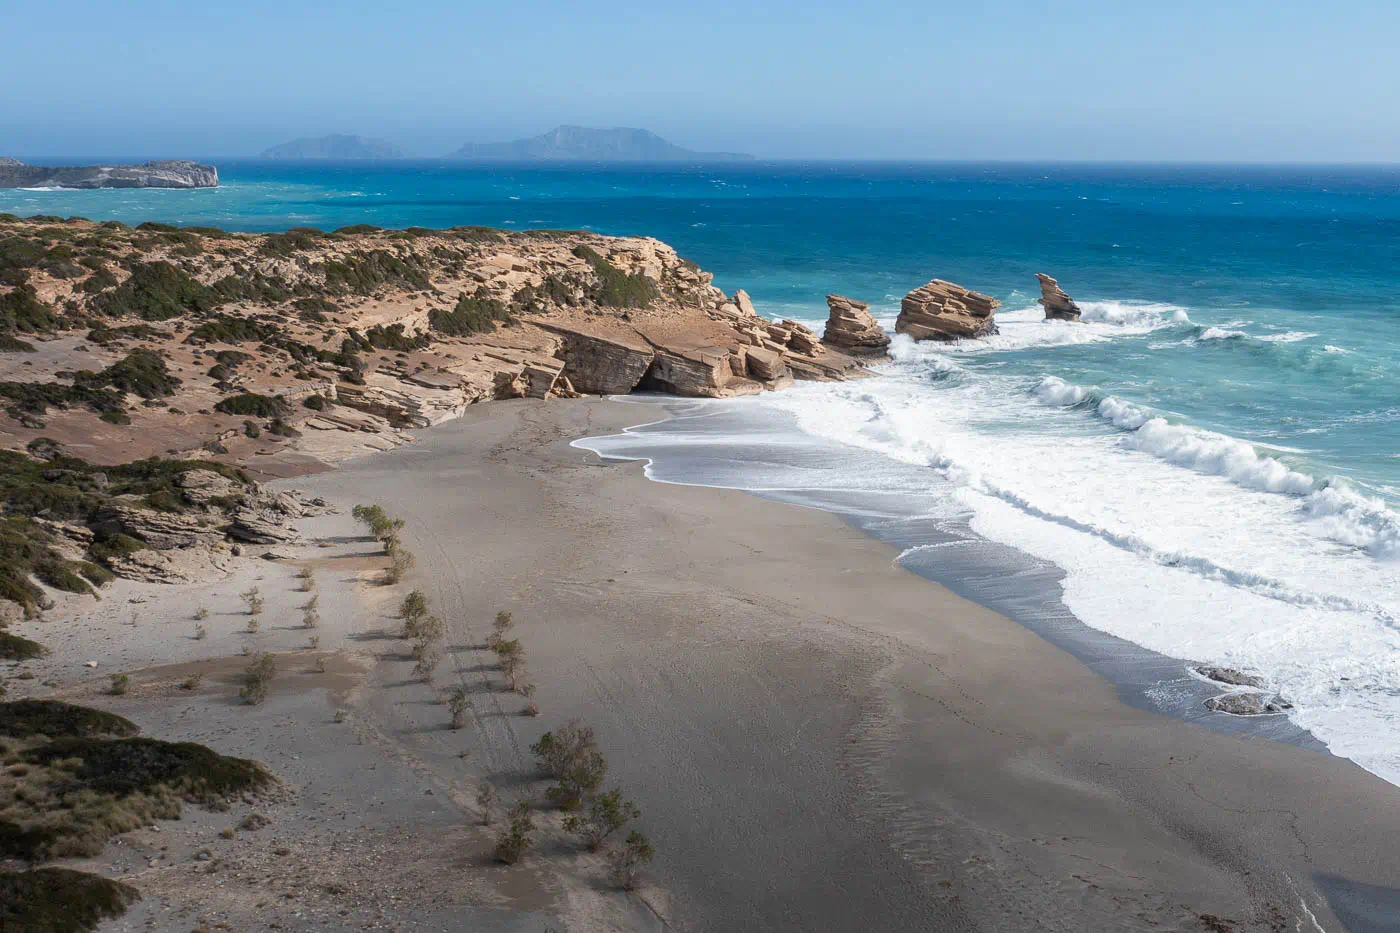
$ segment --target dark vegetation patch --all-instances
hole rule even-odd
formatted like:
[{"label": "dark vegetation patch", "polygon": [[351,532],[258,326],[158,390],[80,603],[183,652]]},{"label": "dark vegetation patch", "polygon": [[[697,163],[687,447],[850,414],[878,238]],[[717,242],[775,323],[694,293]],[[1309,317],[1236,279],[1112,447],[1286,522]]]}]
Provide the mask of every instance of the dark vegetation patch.
[{"label": "dark vegetation patch", "polygon": [[104,920],[121,917],[130,905],[140,899],[140,893],[131,886],[93,874],[62,868],[48,867],[21,872],[0,872],[0,931],[19,933],[86,933],[93,930]]},{"label": "dark vegetation patch", "polygon": [[213,342],[236,343],[265,340],[276,333],[276,329],[252,319],[225,315],[219,315],[195,327],[186,338],[185,343]]},{"label": "dark vegetation patch", "polygon": [[311,394],[304,398],[303,403],[305,408],[316,411],[324,411],[333,407],[333,403],[325,397],[317,394]]},{"label": "dark vegetation patch", "polygon": [[126,737],[136,736],[140,731],[139,727],[124,717],[109,712],[47,699],[24,699],[0,704],[0,735],[15,738],[28,738],[34,736],[44,736],[52,739],[69,737],[90,738],[99,736]]},{"label": "dark vegetation patch", "polygon": [[364,341],[370,348],[381,350],[408,351],[425,348],[432,342],[426,334],[405,335],[403,323],[396,323],[387,327],[379,324],[365,332]]},{"label": "dark vegetation patch", "polygon": [[39,300],[34,288],[27,283],[18,285],[10,291],[0,296],[0,330],[15,331],[29,333],[53,331],[58,320],[53,308]]},{"label": "dark vegetation patch", "polygon": [[512,320],[509,310],[504,303],[497,299],[483,286],[472,296],[462,295],[451,311],[435,308],[429,312],[429,325],[435,331],[450,336],[465,336],[493,331],[498,322],[504,323]]},{"label": "dark vegetation patch", "polygon": [[417,257],[402,258],[387,250],[377,249],[368,251],[357,251],[341,260],[328,259],[323,264],[327,290],[333,294],[352,294],[371,295],[379,288],[389,285],[397,285],[416,290],[428,290],[431,286],[421,262]]},{"label": "dark vegetation patch", "polygon": [[360,235],[377,233],[382,232],[383,228],[368,224],[357,224],[340,227],[333,231],[337,235]]},{"label": "dark vegetation patch", "polygon": [[190,313],[211,311],[219,302],[219,296],[211,289],[170,263],[161,260],[135,264],[130,277],[117,288],[99,295],[94,301],[94,307],[102,313],[116,317],[130,316],[149,321],[163,321]]},{"label": "dark vegetation patch", "polygon": [[[45,646],[32,640],[5,631],[0,629],[0,659],[15,661],[29,660],[44,657],[49,653]],[[3,724],[3,714],[0,714],[0,724]]]},{"label": "dark vegetation patch", "polygon": [[11,780],[0,786],[0,855],[33,861],[68,856],[98,855],[111,837],[161,819],[178,819],[184,801],[223,810],[231,798],[267,791],[277,782],[261,763],[222,755],[202,745],[138,737],[135,725],[118,716],[59,703],[24,700],[14,704],[0,704],[0,756]]},{"label": "dark vegetation patch", "polygon": [[324,236],[323,232],[316,228],[306,227],[296,227],[282,233],[267,234],[260,247],[260,252],[266,255],[284,257],[290,256],[297,252],[315,248]]},{"label": "dark vegetation patch", "polygon": [[110,386],[120,391],[137,395],[148,400],[173,395],[181,380],[169,372],[162,356],[154,350],[139,347],[122,359],[96,374],[80,372],[75,376],[75,385],[85,385],[91,388]]},{"label": "dark vegetation patch", "polygon": [[123,409],[123,393],[133,393],[147,400],[173,395],[181,380],[169,373],[163,358],[155,351],[139,348],[100,372],[80,371],[73,375],[73,384],[0,382],[0,395],[12,401],[6,412],[18,419],[22,414],[43,415],[51,406],[62,408],[86,406],[103,416],[121,413]]},{"label": "dark vegetation patch", "polygon": [[[279,278],[269,276],[257,271],[228,274],[216,282],[210,287],[219,302],[249,301],[273,304],[286,300],[299,290]],[[309,288],[303,284],[302,289]]]},{"label": "dark vegetation patch", "polygon": [[230,383],[235,376],[239,366],[243,363],[253,359],[252,355],[236,350],[220,350],[215,355],[216,364],[208,370],[208,375],[221,385]]},{"label": "dark vegetation patch", "polygon": [[619,270],[594,250],[584,244],[573,249],[573,254],[589,263],[598,277],[598,283],[591,297],[599,304],[607,307],[630,309],[648,307],[661,296],[656,281],[640,272],[628,275]]},{"label": "dark vegetation patch", "polygon": [[32,344],[14,337],[12,334],[0,331],[0,352],[26,352],[31,353],[36,352],[36,348]]},{"label": "dark vegetation patch", "polygon": [[114,327],[100,324],[88,331],[87,338],[90,342],[103,346],[125,339],[169,339],[171,334],[153,327],[148,324],[139,323]]},{"label": "dark vegetation patch", "polygon": [[327,321],[326,315],[339,312],[341,308],[333,302],[323,298],[315,297],[297,298],[291,305],[298,313],[300,319],[307,322],[320,323]]},{"label": "dark vegetation patch", "polygon": [[279,398],[248,392],[224,398],[215,405],[215,410],[223,414],[238,415],[247,415],[259,417],[274,418],[286,415],[288,408],[286,402]]}]

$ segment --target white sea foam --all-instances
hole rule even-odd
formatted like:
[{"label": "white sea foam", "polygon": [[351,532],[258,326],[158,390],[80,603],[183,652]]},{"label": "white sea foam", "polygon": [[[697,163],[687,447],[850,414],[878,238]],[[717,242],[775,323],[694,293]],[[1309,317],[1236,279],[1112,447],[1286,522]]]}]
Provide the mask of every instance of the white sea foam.
[{"label": "white sea foam", "polygon": [[1255,339],[1266,342],[1277,343],[1290,343],[1297,342],[1317,337],[1317,333],[1301,331],[1289,331],[1284,333],[1259,336]]},{"label": "white sea foam", "polygon": [[1218,340],[1227,340],[1245,338],[1249,336],[1245,331],[1223,327],[1209,326],[1199,335],[1198,339],[1203,341]]}]

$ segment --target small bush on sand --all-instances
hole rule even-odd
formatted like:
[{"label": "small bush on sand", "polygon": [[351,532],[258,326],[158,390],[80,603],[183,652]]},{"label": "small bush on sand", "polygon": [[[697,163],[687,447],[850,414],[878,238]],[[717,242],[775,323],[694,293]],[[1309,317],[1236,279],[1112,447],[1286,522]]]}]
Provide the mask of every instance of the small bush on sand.
[{"label": "small bush on sand", "polygon": [[195,640],[203,640],[207,638],[207,630],[205,626],[201,625],[197,625],[193,636]]},{"label": "small bush on sand", "polygon": [[619,830],[629,821],[640,817],[640,810],[633,802],[623,799],[620,790],[616,788],[592,798],[588,803],[587,808],[581,812],[570,815],[563,820],[563,829],[580,837],[589,851],[598,851],[610,835]]},{"label": "small bush on sand", "polygon": [[466,689],[460,685],[451,690],[446,701],[451,714],[451,728],[458,731],[466,725],[466,716],[469,706]]},{"label": "small bush on sand", "polygon": [[415,557],[411,552],[401,548],[397,548],[392,552],[391,563],[385,571],[385,582],[392,585],[400,582],[415,562]]},{"label": "small bush on sand", "polygon": [[[405,596],[400,606],[399,615],[405,622],[406,629],[410,624],[415,624],[427,614],[427,599],[421,590],[414,590]],[[406,635],[407,638],[413,635]]]},{"label": "small bush on sand", "polygon": [[303,592],[311,592],[315,590],[316,584],[313,571],[308,568],[303,568],[297,576],[300,581],[300,590]]},{"label": "small bush on sand", "polygon": [[606,761],[596,747],[596,740],[592,729],[580,726],[575,719],[556,731],[547,732],[530,748],[543,772],[556,782],[545,791],[547,799],[563,810],[576,810],[585,797],[597,791],[606,776],[607,766]]},{"label": "small bush on sand", "polygon": [[266,698],[270,684],[277,672],[276,662],[272,655],[260,653],[253,656],[253,660],[245,670],[245,686],[240,690],[240,695],[247,704],[254,705],[259,704]]},{"label": "small bush on sand", "polygon": [[246,630],[248,633],[255,634],[260,630],[260,620],[255,616],[249,619],[246,625]]},{"label": "small bush on sand", "polygon": [[493,628],[492,643],[503,640],[508,632],[514,626],[512,615],[509,611],[499,611],[496,616],[493,622]]},{"label": "small bush on sand", "polygon": [[313,629],[318,627],[320,623],[320,619],[318,611],[314,608],[309,608],[303,611],[303,626],[309,629]]},{"label": "small bush on sand", "polygon": [[506,864],[516,864],[532,844],[531,834],[535,831],[535,826],[528,802],[520,801],[511,809],[508,821],[497,838],[494,850],[494,857],[499,861]]},{"label": "small bush on sand", "polygon": [[258,587],[255,586],[245,592],[240,594],[246,605],[248,614],[254,616],[261,614],[264,607],[264,602]]},{"label": "small bush on sand", "polygon": [[489,781],[483,780],[478,783],[476,794],[476,803],[479,811],[482,825],[490,825],[493,821],[497,796],[494,786]]},{"label": "small bush on sand", "polygon": [[125,674],[111,674],[110,694],[115,695],[124,695],[128,692],[130,684],[129,676]]},{"label": "small bush on sand", "polygon": [[203,674],[197,672],[186,677],[181,685],[182,689],[189,691],[197,690],[202,685]]},{"label": "small bush on sand", "polygon": [[431,683],[434,678],[436,670],[442,659],[442,650],[436,643],[431,643],[415,649],[416,663],[412,673],[426,683]]},{"label": "small bush on sand", "polygon": [[609,861],[613,879],[620,888],[630,891],[636,888],[641,868],[653,859],[655,852],[648,838],[638,830],[631,830],[621,847],[609,853]]},{"label": "small bush on sand", "polygon": [[197,621],[201,621],[208,618],[209,613],[206,607],[201,607],[194,613],[194,619]]}]

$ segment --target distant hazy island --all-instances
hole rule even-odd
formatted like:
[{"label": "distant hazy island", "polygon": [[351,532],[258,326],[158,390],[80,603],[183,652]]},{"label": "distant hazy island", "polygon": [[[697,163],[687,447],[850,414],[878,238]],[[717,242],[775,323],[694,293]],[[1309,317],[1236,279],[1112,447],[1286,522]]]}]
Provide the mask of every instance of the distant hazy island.
[{"label": "distant hazy island", "polygon": [[266,149],[261,154],[261,158],[273,160],[378,160],[401,159],[405,155],[399,147],[384,139],[342,134],[331,134],[313,138],[301,138]]},{"label": "distant hazy island", "polygon": [[754,159],[752,155],[724,152],[699,152],[681,148],[644,129],[626,128],[601,129],[563,125],[536,137],[501,143],[469,143],[449,154],[449,158],[482,161],[743,161]]},{"label": "distant hazy island", "polygon": [[137,165],[50,166],[29,165],[12,158],[0,157],[0,188],[36,188],[45,187],[90,189],[105,188],[203,188],[219,186],[218,173],[216,167],[185,160],[150,161]]}]

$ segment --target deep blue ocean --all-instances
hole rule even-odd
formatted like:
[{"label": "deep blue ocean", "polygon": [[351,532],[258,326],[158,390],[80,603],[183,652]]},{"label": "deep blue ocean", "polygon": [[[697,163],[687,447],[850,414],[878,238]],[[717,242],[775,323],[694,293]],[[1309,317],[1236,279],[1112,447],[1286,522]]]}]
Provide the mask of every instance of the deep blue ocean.
[{"label": "deep blue ocean", "polygon": [[[1400,167],[1311,167],[768,163],[696,166],[522,167],[426,163],[307,165],[217,161],[224,186],[200,191],[0,191],[0,211],[217,226],[246,232],[368,223],[389,227],[478,224],[511,228],[572,228],[661,238],[710,271],[725,291],[746,288],[762,313],[821,324],[829,291],[865,300],[890,329],[903,293],[938,276],[999,297],[1001,336],[952,347],[898,341],[881,378],[699,406],[727,424],[774,424],[892,465],[843,479],[774,465],[767,486],[852,482],[873,493],[928,497],[966,517],[977,534],[1053,563],[1064,572],[1062,600],[1083,623],[1173,657],[1249,667],[1296,705],[1290,716],[1342,754],[1400,781],[1400,347]],[[1085,310],[1082,324],[1042,321],[1035,272],[1051,273]]]}]

